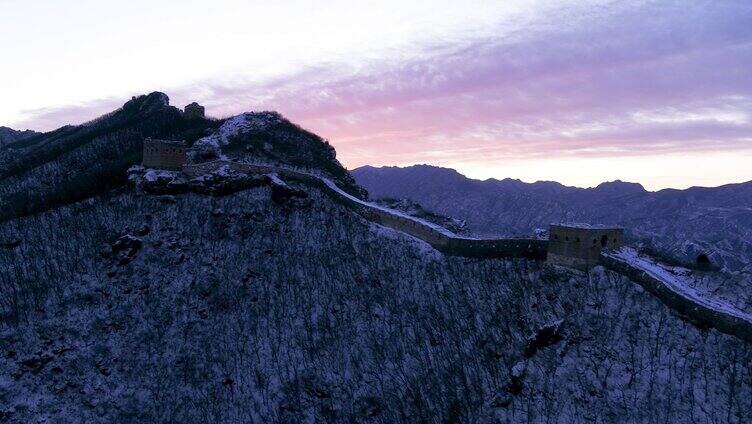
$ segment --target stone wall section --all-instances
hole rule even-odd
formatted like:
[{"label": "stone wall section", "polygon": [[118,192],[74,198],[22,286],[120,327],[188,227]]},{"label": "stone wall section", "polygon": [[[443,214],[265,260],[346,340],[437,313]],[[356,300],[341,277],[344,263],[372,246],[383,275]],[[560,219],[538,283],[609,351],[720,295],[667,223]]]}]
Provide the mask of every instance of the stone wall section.
[{"label": "stone wall section", "polygon": [[600,263],[606,268],[623,275],[640,285],[655,296],[663,303],[695,322],[708,327],[713,327],[720,331],[740,338],[752,344],[752,322],[743,318],[721,310],[711,308],[693,301],[668,287],[664,282],[641,269],[625,261],[606,254],[601,254]]},{"label": "stone wall section", "polygon": [[416,218],[408,217],[396,212],[392,213],[384,209],[345,195],[326,184],[322,178],[305,172],[286,168],[238,163],[229,161],[219,160],[197,164],[184,165],[183,172],[192,177],[199,176],[217,169],[225,164],[231,170],[242,173],[265,174],[276,173],[284,179],[296,181],[319,188],[338,202],[346,206],[370,221],[402,232],[423,240],[439,251],[448,255],[479,258],[524,258],[545,260],[548,244],[547,240],[518,238],[512,239],[476,239],[451,236]]}]

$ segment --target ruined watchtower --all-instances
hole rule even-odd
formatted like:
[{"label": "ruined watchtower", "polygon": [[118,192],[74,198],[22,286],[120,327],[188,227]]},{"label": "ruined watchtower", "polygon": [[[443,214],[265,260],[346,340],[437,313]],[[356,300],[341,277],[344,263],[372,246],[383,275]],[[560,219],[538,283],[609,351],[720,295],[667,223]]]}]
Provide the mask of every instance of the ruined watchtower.
[{"label": "ruined watchtower", "polygon": [[194,101],[193,103],[185,106],[184,111],[184,116],[188,119],[205,118],[205,108]]},{"label": "ruined watchtower", "polygon": [[187,147],[184,141],[180,141],[162,140],[146,138],[143,143],[143,166],[149,168],[176,170],[180,170],[186,162],[186,153]]},{"label": "ruined watchtower", "polygon": [[587,270],[598,263],[601,250],[618,248],[624,245],[624,229],[619,227],[576,223],[574,224],[551,224],[549,230],[549,242],[547,260],[550,262],[574,268]]}]

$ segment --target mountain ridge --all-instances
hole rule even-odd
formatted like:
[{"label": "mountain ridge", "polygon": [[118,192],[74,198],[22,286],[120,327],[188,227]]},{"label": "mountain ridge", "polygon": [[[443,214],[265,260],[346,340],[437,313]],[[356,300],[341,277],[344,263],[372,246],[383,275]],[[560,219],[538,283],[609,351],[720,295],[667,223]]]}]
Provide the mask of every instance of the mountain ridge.
[{"label": "mountain ridge", "polygon": [[[169,104],[169,97],[164,93],[156,91],[145,95],[134,96],[117,109],[81,125],[67,125],[49,132],[36,134],[0,146],[0,202],[8,206],[0,210],[0,221],[43,211],[49,208],[94,197],[125,186],[128,182],[126,172],[129,167],[141,163],[143,138],[184,140],[190,145],[211,136],[227,122],[237,118],[220,119],[204,118],[194,119],[185,117],[181,110]],[[240,157],[264,157],[297,165],[318,166],[330,173],[345,189],[362,197],[367,196],[336,159],[333,150],[325,140],[293,124],[276,112],[257,112],[255,116],[274,117],[265,125],[233,134],[232,143],[222,147],[223,153]],[[269,152],[265,148],[270,138],[278,140]]]},{"label": "mountain ridge", "polygon": [[11,143],[28,138],[35,135],[40,133],[28,129],[24,130],[17,130],[4,126],[0,126],[0,146]]},{"label": "mountain ridge", "polygon": [[493,177],[483,179],[470,177],[453,168],[434,165],[424,163],[405,166],[392,166],[388,165],[382,166],[364,165],[348,170],[351,172],[360,173],[417,168],[421,168],[442,171],[448,171],[448,174],[456,174],[468,180],[476,182],[516,182],[525,185],[544,185],[549,184],[566,188],[585,190],[591,190],[596,189],[601,186],[607,186],[611,184],[639,186],[644,191],[650,193],[656,193],[664,191],[681,191],[709,189],[715,189],[752,184],[752,179],[746,181],[727,183],[716,186],[697,186],[695,185],[684,188],[680,188],[668,187],[655,190],[646,189],[641,183],[626,181],[619,179],[608,181],[602,181],[594,186],[584,187],[564,184],[554,180],[537,180],[533,182],[527,182],[517,178],[507,177],[500,179]]}]

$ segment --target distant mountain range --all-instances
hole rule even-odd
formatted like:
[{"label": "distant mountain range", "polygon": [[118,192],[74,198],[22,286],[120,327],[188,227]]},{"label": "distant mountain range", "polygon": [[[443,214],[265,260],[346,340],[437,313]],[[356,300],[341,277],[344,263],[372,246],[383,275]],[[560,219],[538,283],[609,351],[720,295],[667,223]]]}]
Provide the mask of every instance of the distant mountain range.
[{"label": "distant mountain range", "polygon": [[468,229],[476,235],[527,235],[554,222],[586,222],[623,225],[633,242],[640,242],[669,256],[685,261],[693,261],[701,254],[707,254],[714,263],[730,271],[752,272],[752,182],[710,188],[694,187],[685,190],[667,189],[654,192],[645,190],[640,184],[617,181],[603,183],[594,188],[569,187],[555,182],[526,183],[513,179],[479,181],[468,178],[452,169],[423,165],[406,167],[361,167],[351,172],[358,184],[367,189],[373,198],[408,198],[435,212],[467,221]]},{"label": "distant mountain range", "polygon": [[11,128],[0,126],[0,146],[27,138],[39,133],[31,130],[15,130]]}]

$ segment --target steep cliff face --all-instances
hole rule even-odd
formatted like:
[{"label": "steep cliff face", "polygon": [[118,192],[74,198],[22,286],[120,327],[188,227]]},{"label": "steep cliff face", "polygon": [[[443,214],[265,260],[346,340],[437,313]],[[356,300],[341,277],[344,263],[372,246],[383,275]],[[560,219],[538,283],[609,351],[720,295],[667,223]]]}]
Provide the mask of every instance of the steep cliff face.
[{"label": "steep cliff face", "polygon": [[638,184],[617,181],[603,184],[591,189],[569,187],[553,182],[538,182],[530,184],[511,179],[482,181],[469,179],[453,170],[428,166],[415,166],[404,168],[387,167],[381,168],[365,167],[354,170],[353,175],[358,183],[368,190],[372,197],[406,198],[411,199],[436,212],[466,221],[470,231],[479,235],[519,235],[532,234],[536,228],[546,228],[552,222],[592,222],[621,225],[626,228],[631,240],[645,243],[652,249],[692,263],[701,254],[707,254],[713,263],[731,272],[738,271],[752,274],[752,209],[752,182],[711,188],[696,187],[685,190],[663,190],[651,193]]}]

